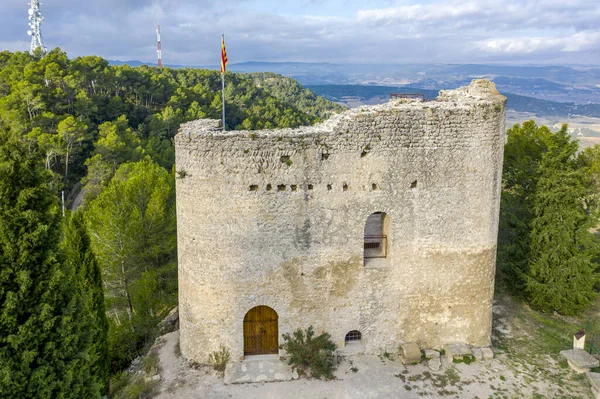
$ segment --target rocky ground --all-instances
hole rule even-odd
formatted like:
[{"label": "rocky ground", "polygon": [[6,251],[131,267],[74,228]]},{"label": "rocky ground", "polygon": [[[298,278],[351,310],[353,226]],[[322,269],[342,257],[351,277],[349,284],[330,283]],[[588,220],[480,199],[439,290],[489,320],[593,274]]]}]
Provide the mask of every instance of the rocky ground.
[{"label": "rocky ground", "polygon": [[190,366],[180,355],[178,330],[160,337],[153,350],[157,357],[157,371],[160,375],[160,381],[154,389],[157,398],[265,398],[325,398],[329,399],[346,398],[582,398],[592,398],[589,386],[583,375],[574,374],[558,356],[558,349],[568,349],[568,332],[563,333],[562,329],[571,327],[569,322],[536,320],[537,315],[525,307],[506,296],[503,301],[498,301],[494,309],[494,340],[496,356],[493,360],[454,364],[443,361],[440,371],[430,370],[426,363],[405,366],[392,355],[369,356],[359,355],[343,360],[338,367],[335,381],[324,381],[302,378],[294,381],[270,383],[257,383],[225,385],[221,374],[206,366]]}]

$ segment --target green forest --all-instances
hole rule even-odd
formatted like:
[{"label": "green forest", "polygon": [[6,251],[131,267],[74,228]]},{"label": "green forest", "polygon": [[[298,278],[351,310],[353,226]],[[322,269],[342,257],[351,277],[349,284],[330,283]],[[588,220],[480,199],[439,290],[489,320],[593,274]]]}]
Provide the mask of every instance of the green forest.
[{"label": "green forest", "polygon": [[[174,155],[173,139],[181,123],[200,118],[221,118],[221,82],[219,72],[197,69],[110,66],[100,57],[69,58],[58,48],[44,56],[6,52],[0,53],[0,304],[0,398],[59,398],[140,397],[141,392],[124,394],[125,370],[156,340],[159,324],[177,304],[177,269]],[[540,312],[578,315],[598,297],[600,248],[597,230],[600,208],[600,146],[581,150],[564,127],[556,133],[531,121],[508,129],[504,158],[498,252],[498,279],[518,297]],[[247,130],[302,126],[316,123],[344,109],[316,95],[293,80],[270,73],[226,74],[227,128]],[[83,193],[83,205],[71,213],[71,203]],[[66,212],[62,209],[61,192],[66,196]]]}]

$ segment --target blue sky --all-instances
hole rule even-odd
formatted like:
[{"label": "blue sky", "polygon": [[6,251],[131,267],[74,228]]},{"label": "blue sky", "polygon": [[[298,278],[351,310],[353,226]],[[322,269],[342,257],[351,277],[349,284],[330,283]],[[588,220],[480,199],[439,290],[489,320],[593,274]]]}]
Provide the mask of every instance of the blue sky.
[{"label": "blue sky", "polygon": [[[512,0],[431,0],[427,1],[393,0],[307,0],[291,1],[279,0],[98,0],[92,1],[70,0],[45,0],[41,8],[45,16],[43,35],[47,47],[62,47],[71,57],[93,54],[109,59],[155,61],[155,21],[162,24],[163,57],[166,64],[215,65],[219,62],[220,33],[225,32],[229,58],[232,63],[248,61],[286,61],[352,63],[435,63],[600,64],[600,7],[597,0],[556,0],[534,1]],[[25,50],[30,46],[27,31],[27,0],[0,0],[0,49]]]}]

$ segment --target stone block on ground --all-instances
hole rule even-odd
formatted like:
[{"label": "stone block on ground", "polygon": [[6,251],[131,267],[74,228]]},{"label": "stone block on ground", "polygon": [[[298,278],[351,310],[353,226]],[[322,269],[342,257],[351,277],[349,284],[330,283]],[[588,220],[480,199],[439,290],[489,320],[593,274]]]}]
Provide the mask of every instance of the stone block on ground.
[{"label": "stone block on ground", "polygon": [[446,355],[446,358],[449,363],[452,363],[454,359],[461,359],[465,356],[473,356],[472,352],[468,345],[461,343],[457,343],[453,344],[446,344],[444,347]]},{"label": "stone block on ground", "polygon": [[475,360],[480,361],[484,360],[483,359],[483,353],[481,349],[482,348],[471,348],[472,353],[475,358]]},{"label": "stone block on ground", "polygon": [[400,345],[400,358],[403,364],[408,364],[419,363],[421,360],[421,351],[419,347],[416,343],[408,343]]},{"label": "stone block on ground", "polygon": [[224,384],[235,384],[263,382],[288,381],[298,379],[298,375],[296,371],[291,369],[289,365],[279,360],[267,360],[245,360],[238,362],[228,363],[224,375]]},{"label": "stone block on ground", "polygon": [[560,352],[561,356],[567,359],[567,361],[571,368],[577,373],[585,373],[589,372],[591,368],[600,366],[600,361],[588,353],[581,349],[572,349],[570,350],[564,350]]},{"label": "stone block on ground", "polygon": [[596,399],[600,399],[600,373],[590,372],[586,372],[586,376],[591,386],[591,389],[593,394]]},{"label": "stone block on ground", "polygon": [[488,347],[483,347],[485,348],[480,348],[483,356],[483,360],[490,360],[494,358],[494,353],[492,349]]},{"label": "stone block on ground", "polygon": [[430,349],[425,349],[425,357],[426,359],[430,359],[439,358],[440,356],[440,352],[436,350]]},{"label": "stone block on ground", "polygon": [[431,371],[436,371],[440,370],[441,366],[441,357],[437,357],[429,359],[427,364],[429,369],[433,370]]}]

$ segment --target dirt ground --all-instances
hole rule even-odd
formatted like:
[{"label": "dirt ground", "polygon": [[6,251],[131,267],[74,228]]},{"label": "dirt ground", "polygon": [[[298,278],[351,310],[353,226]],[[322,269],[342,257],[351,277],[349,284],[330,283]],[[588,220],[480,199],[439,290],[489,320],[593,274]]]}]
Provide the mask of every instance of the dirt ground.
[{"label": "dirt ground", "polygon": [[550,338],[553,334],[542,332],[552,327],[547,324],[536,324],[536,320],[508,299],[494,306],[494,339],[496,358],[490,361],[453,364],[444,363],[439,371],[431,371],[425,363],[405,366],[397,360],[378,356],[359,355],[343,361],[336,372],[336,381],[322,381],[303,378],[288,382],[224,385],[220,374],[206,366],[190,367],[180,355],[178,330],[161,337],[156,347],[160,359],[161,379],[157,398],[179,398],[183,399],[210,398],[270,399],[299,398],[323,399],[378,398],[556,398],[592,398],[589,386],[583,375],[574,374],[563,361],[559,359],[557,349],[566,342],[562,337],[557,341]]}]

